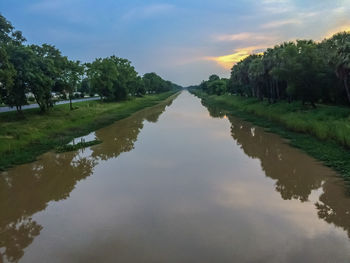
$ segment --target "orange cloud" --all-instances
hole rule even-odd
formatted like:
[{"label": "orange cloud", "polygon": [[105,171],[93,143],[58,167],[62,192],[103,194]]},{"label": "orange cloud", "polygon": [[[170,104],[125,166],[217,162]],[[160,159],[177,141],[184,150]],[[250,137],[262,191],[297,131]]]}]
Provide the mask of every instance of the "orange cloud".
[{"label": "orange cloud", "polygon": [[247,57],[252,54],[262,54],[261,50],[265,48],[264,47],[260,47],[254,46],[253,47],[249,47],[238,49],[237,48],[233,54],[215,57],[207,57],[204,59],[214,61],[220,65],[222,67],[226,69],[231,69],[233,65],[239,62]]}]

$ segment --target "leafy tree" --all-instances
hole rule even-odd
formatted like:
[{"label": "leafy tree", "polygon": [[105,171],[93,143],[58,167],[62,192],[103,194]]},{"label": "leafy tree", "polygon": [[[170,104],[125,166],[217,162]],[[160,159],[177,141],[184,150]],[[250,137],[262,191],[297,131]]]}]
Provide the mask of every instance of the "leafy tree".
[{"label": "leafy tree", "polygon": [[101,59],[97,59],[92,63],[87,65],[88,70],[87,71],[87,75],[90,81],[91,85],[93,91],[100,95],[101,98],[105,98],[109,100],[113,100],[113,93],[114,85],[117,80],[119,73],[117,67],[113,61],[107,58],[103,59],[99,58]]},{"label": "leafy tree", "polygon": [[321,67],[322,63],[317,46],[313,41],[300,40],[295,43],[289,45],[285,50],[285,75],[288,85],[294,89],[292,90],[287,90],[291,96],[291,91],[297,99],[301,99],[304,104],[307,100],[314,108],[316,102],[320,96],[320,91],[319,86],[323,76],[322,68]]},{"label": "leafy tree", "polygon": [[133,95],[136,96],[142,96],[146,94],[146,88],[145,84],[140,76],[137,76],[130,84],[131,90],[133,91]]},{"label": "leafy tree", "polygon": [[51,107],[53,106],[52,96],[51,92],[59,76],[60,70],[60,52],[52,46],[44,44],[43,46],[32,45],[29,47],[32,51],[29,61],[31,67],[31,71],[28,78],[28,85],[30,90],[34,95],[36,101],[40,108],[41,112],[45,112]]},{"label": "leafy tree", "polygon": [[3,44],[7,44],[11,43],[14,44],[19,45],[26,41],[26,40],[23,36],[21,31],[15,30],[15,28],[13,26],[5,17],[0,14],[0,43]]},{"label": "leafy tree", "polygon": [[[282,44],[266,50],[263,55],[251,55],[234,65],[231,71],[231,77],[227,84],[227,91],[231,93],[235,93],[245,96],[253,96],[262,99],[266,98],[271,102],[275,102],[280,99],[298,99],[305,103],[309,101],[314,108],[317,102],[334,103],[344,102],[344,96],[348,104],[350,101],[350,89],[349,85],[350,73],[350,33],[343,32],[335,35],[331,38],[318,43],[311,40],[298,40],[294,42],[286,42]],[[200,83],[199,87],[209,93],[213,93],[208,81]],[[342,85],[338,85],[337,76]],[[214,74],[211,79],[218,79]]]},{"label": "leafy tree", "polygon": [[110,58],[115,64],[118,70],[119,74],[114,84],[114,99],[116,100],[125,99],[130,93],[130,95],[134,95],[136,91],[135,81],[137,80],[138,75],[133,66],[131,66],[131,62],[126,59],[119,58],[115,56],[110,57]]},{"label": "leafy tree", "polygon": [[34,55],[32,51],[29,47],[21,45],[18,46],[12,45],[8,48],[9,56],[9,60],[14,70],[15,74],[13,80],[13,84],[5,86],[6,89],[5,94],[5,103],[11,107],[16,107],[17,111],[20,112],[23,105],[27,104],[26,92],[29,92],[29,85],[31,77],[35,74],[34,69],[31,62],[33,59]]},{"label": "leafy tree", "polygon": [[329,40],[330,44],[331,58],[333,66],[335,69],[336,75],[341,81],[345,90],[347,99],[350,104],[350,89],[349,85],[350,73],[350,33],[343,32],[335,35]]},{"label": "leafy tree", "polygon": [[155,73],[147,73],[143,75],[143,80],[145,84],[146,91],[149,93],[156,93],[161,91],[162,89],[162,78]]},{"label": "leafy tree", "polygon": [[84,68],[83,67],[80,63],[80,61],[71,61],[67,59],[66,58],[66,62],[63,73],[64,87],[64,91],[69,94],[70,108],[70,110],[73,110],[72,102],[73,94],[77,89],[78,84],[83,73]]},{"label": "leafy tree", "polygon": [[225,80],[220,79],[218,80],[210,81],[208,84],[208,89],[210,94],[223,95],[226,91],[226,84]]},{"label": "leafy tree", "polygon": [[211,75],[208,81],[203,81],[200,86],[203,90],[209,94],[222,95],[227,92],[227,86],[228,80],[226,79],[221,79],[216,75]]},{"label": "leafy tree", "polygon": [[14,84],[14,79],[16,75],[16,72],[12,64],[10,63],[9,58],[7,52],[5,48],[0,48],[0,101],[6,102],[6,99],[8,95],[8,91],[12,89]]},{"label": "leafy tree", "polygon": [[14,66],[11,62],[11,50],[21,47],[22,43],[26,40],[25,39],[20,31],[16,31],[12,25],[5,17],[0,14],[0,101],[4,102],[12,107],[15,106],[19,112],[21,109],[22,105],[26,104],[26,100],[24,92],[23,86],[15,85],[15,79],[17,75],[16,70]]},{"label": "leafy tree", "polygon": [[[48,44],[39,45],[23,45],[25,40],[20,31],[16,31],[10,22],[0,14],[0,102],[16,108],[20,112],[23,105],[27,104],[26,93],[32,93],[42,112],[46,111],[53,106],[52,91],[64,94],[69,93],[70,107],[72,110],[72,96],[77,89],[90,94],[98,93],[103,99],[114,101],[125,99],[129,96],[143,96],[146,92],[155,93],[167,91],[173,88],[179,88],[175,84],[164,80],[155,73],[150,73],[141,78],[136,71],[129,60],[113,56],[102,59],[100,58],[91,63],[85,64],[86,68],[77,61],[70,61],[67,57],[63,56],[59,50],[53,46]],[[85,79],[81,80],[84,75]]]},{"label": "leafy tree", "polygon": [[262,98],[262,87],[264,79],[263,80],[264,69],[262,61],[262,56],[258,55],[252,55],[251,57],[251,61],[248,68],[248,76],[251,88],[252,88],[252,95],[258,97],[258,98]]},{"label": "leafy tree", "polygon": [[80,87],[78,87],[78,91],[84,94],[94,95],[93,94],[91,88],[90,82],[88,78],[83,78],[80,84]]},{"label": "leafy tree", "polygon": [[209,82],[211,82],[215,81],[220,80],[220,77],[217,75],[214,74],[209,77]]}]

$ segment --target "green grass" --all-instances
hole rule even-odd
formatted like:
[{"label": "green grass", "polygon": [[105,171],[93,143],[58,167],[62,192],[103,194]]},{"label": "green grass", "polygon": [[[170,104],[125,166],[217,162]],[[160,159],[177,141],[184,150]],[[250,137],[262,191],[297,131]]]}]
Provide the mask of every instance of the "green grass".
[{"label": "green grass", "polygon": [[336,106],[320,105],[315,109],[302,106],[300,102],[294,102],[290,104],[286,102],[281,102],[274,104],[270,104],[251,98],[244,98],[230,95],[216,96],[210,96],[200,91],[194,91],[190,91],[201,98],[204,105],[208,107],[218,107],[228,113],[244,119],[253,123],[259,126],[267,128],[271,132],[276,133],[289,140],[290,144],[295,147],[302,149],[310,155],[337,171],[349,182],[350,179],[350,108]]},{"label": "green grass", "polygon": [[52,110],[45,114],[39,114],[39,109],[26,110],[24,113],[24,118],[19,116],[16,112],[0,113],[0,169],[3,170],[15,165],[33,161],[40,155],[50,150],[68,143],[74,138],[85,135],[100,128],[108,125],[116,121],[127,117],[135,112],[147,107],[153,106],[168,98],[176,93],[176,91],[166,92],[166,93],[151,95],[147,95],[141,98],[133,98],[129,100],[115,103],[108,103],[97,101],[87,101],[74,104],[75,108],[72,112],[69,109],[69,104],[55,106]]}]

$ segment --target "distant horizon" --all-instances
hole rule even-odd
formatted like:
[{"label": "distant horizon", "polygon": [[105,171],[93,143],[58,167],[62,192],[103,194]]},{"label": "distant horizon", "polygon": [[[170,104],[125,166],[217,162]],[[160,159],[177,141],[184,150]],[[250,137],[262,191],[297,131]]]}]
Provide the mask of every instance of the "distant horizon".
[{"label": "distant horizon", "polygon": [[148,1],[147,5],[141,0],[123,1],[102,0],[97,4],[91,0],[37,0],[33,1],[15,0],[3,0],[0,4],[1,13],[26,37],[28,44],[40,44],[47,43],[55,46],[71,59],[90,62],[96,58],[114,55],[128,59],[139,73],[155,72],[164,78],[185,87],[198,84],[212,74],[216,74],[222,77],[229,77],[231,66],[249,54],[262,51],[277,44],[298,39],[312,39],[318,42],[338,32],[350,30],[350,2],[343,0],[310,1],[306,4],[300,0],[241,0],[232,2],[227,0],[209,1]]}]

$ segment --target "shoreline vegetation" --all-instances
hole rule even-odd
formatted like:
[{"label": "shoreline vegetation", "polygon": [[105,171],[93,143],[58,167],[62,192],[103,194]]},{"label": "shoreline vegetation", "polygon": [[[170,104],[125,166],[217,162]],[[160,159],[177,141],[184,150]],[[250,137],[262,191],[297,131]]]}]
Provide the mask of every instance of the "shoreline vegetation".
[{"label": "shoreline vegetation", "polygon": [[[129,116],[133,113],[144,108],[155,105],[179,91],[182,87],[165,79],[153,72],[140,75],[129,60],[112,55],[104,58],[97,58],[89,63],[83,63],[71,60],[53,45],[46,44],[38,45],[28,45],[21,31],[16,30],[12,24],[0,13],[0,104],[15,108],[17,112],[4,112],[0,114],[0,170],[4,170],[14,165],[30,162],[36,160],[37,156],[56,148],[56,151],[72,150],[87,146],[98,142],[85,142],[72,146],[66,144],[74,138],[85,135],[102,127]],[[101,99],[98,101],[88,101],[73,103],[73,98],[88,95],[93,96],[97,94]],[[68,99],[70,104],[60,105],[54,105],[57,99]],[[35,102],[40,108],[23,110],[24,106]]]},{"label": "shoreline vegetation", "polygon": [[200,98],[203,105],[207,107],[210,113],[216,117],[222,117],[230,114],[243,119],[261,127],[265,128],[267,132],[275,133],[288,140],[289,144],[304,151],[327,166],[335,170],[350,184],[350,108],[338,106],[318,105],[316,109],[312,107],[303,105],[298,102],[289,103],[285,101],[271,104],[266,101],[262,101],[256,98],[247,98],[234,95],[210,95],[198,89],[190,89],[190,92]]},{"label": "shoreline vegetation", "polygon": [[199,85],[187,87],[190,91],[202,99],[203,105],[207,106],[210,112],[217,114],[223,111],[241,118],[263,127],[288,139],[291,145],[299,148],[338,172],[348,181],[350,181],[350,43],[350,32],[339,32],[331,37],[318,42],[311,40],[300,40],[285,42],[266,49],[263,53],[249,55],[232,66],[230,79],[221,78],[217,75],[211,75],[208,80],[202,81]]},{"label": "shoreline vegetation", "polygon": [[125,118],[142,109],[156,105],[164,101],[175,98],[178,95],[179,89],[157,94],[144,95],[143,97],[134,97],[124,101],[116,102],[91,101],[75,103],[75,110],[70,110],[69,104],[55,106],[52,110],[44,114],[38,114],[41,109],[34,109],[26,110],[25,117],[19,116],[16,112],[0,113],[0,170],[4,170],[13,166],[34,161],[42,154],[54,149],[63,149],[63,147],[75,138],[85,135],[100,128],[107,126],[117,121]]}]

